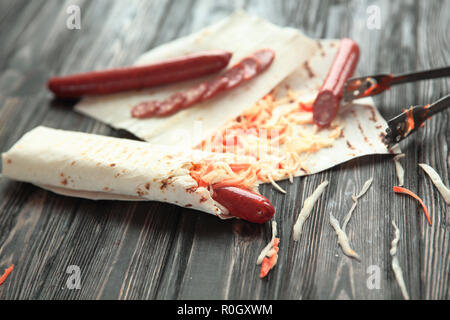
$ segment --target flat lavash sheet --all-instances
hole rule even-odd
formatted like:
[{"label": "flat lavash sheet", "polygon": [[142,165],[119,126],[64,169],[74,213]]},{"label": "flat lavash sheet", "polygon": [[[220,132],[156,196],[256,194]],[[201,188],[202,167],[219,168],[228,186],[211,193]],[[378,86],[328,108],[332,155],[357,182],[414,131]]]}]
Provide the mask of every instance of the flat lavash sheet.
[{"label": "flat lavash sheet", "polygon": [[[398,146],[390,152],[382,141],[382,136],[388,125],[375,106],[372,98],[363,98],[342,106],[334,122],[343,124],[343,131],[342,136],[335,140],[332,147],[324,148],[314,153],[308,154],[304,161],[306,171],[300,170],[294,176],[303,176],[316,173],[325,170],[352,159],[366,155],[373,154],[400,153]],[[299,68],[287,78],[278,86],[277,97],[284,97],[289,89],[299,95],[301,101],[309,101],[314,100],[328,72],[331,67],[339,46],[339,40],[316,40],[317,51]],[[319,135],[327,136],[331,133],[329,129],[325,128],[319,131]],[[304,125],[305,129],[314,125]]]},{"label": "flat lavash sheet", "polygon": [[204,29],[199,32],[163,45],[145,54],[138,59],[136,65],[142,65],[205,50],[220,49],[231,51],[233,55],[229,65],[231,66],[259,49],[269,48],[275,51],[276,55],[274,62],[267,70],[255,78],[226,93],[165,118],[136,119],[131,117],[130,112],[133,106],[143,101],[157,99],[162,99],[174,93],[185,90],[202,80],[195,80],[151,89],[104,96],[88,97],[75,106],[75,110],[119,129],[125,129],[142,139],[153,143],[170,145],[174,144],[187,147],[194,147],[207,135],[218,129],[230,118],[237,116],[246,108],[255,103],[303,63],[316,49],[315,42],[302,34],[295,29],[278,27],[260,18],[249,15],[243,12],[237,12],[224,20]]},{"label": "flat lavash sheet", "polygon": [[189,174],[189,169],[193,162],[204,160],[222,161],[229,163],[249,163],[253,159],[230,154],[209,153],[201,151],[154,145],[145,142],[101,136],[92,134],[37,127],[23,136],[8,152],[2,154],[3,175],[12,179],[31,183],[59,194],[97,200],[114,200],[147,201],[154,200],[191,208],[213,214],[223,218],[227,217],[227,210],[213,200],[208,190],[202,187],[197,188],[197,183]]}]

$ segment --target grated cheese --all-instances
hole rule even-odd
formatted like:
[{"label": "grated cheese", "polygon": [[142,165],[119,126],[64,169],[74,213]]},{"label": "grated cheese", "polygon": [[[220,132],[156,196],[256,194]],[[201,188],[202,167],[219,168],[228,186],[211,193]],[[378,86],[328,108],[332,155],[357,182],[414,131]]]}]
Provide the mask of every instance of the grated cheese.
[{"label": "grated cheese", "polygon": [[450,189],[445,186],[441,178],[437,172],[430,166],[426,164],[419,164],[419,165],[427,174],[431,179],[431,180],[443,197],[447,205],[450,205]]},{"label": "grated cheese", "polygon": [[360,261],[360,257],[359,256],[350,246],[348,238],[345,232],[341,228],[337,219],[333,216],[331,212],[330,213],[330,223],[331,225],[334,229],[337,235],[338,239],[338,243],[341,247],[342,250],[344,254],[348,256],[356,259]]},{"label": "grated cheese", "polygon": [[373,180],[373,177],[372,177],[366,181],[362,188],[360,192],[357,196],[354,196],[352,197],[354,201],[356,201],[364,195],[368,190],[372,184]]},{"label": "grated cheese", "polygon": [[275,182],[270,174],[267,175],[270,182],[274,187],[276,189],[282,193],[286,194],[286,191],[283,189]]},{"label": "grated cheese", "polygon": [[[292,173],[289,172],[288,174],[289,180],[291,184],[295,181],[293,181],[293,177]],[[1,179],[1,175],[0,177]]]},{"label": "grated cheese", "polygon": [[284,193],[285,191],[270,180],[276,181],[289,178],[289,181],[293,182],[293,178],[302,168],[307,170],[304,164],[309,154],[315,153],[324,148],[332,147],[335,140],[340,139],[342,135],[343,125],[335,121],[327,129],[319,129],[313,122],[312,112],[305,110],[300,106],[300,102],[307,104],[316,97],[309,97],[307,102],[301,100],[301,95],[288,90],[287,96],[276,98],[276,89],[248,109],[244,110],[242,114],[226,124],[224,128],[213,134],[196,147],[213,152],[231,152],[251,156],[261,161],[255,164],[259,182],[271,182],[277,190]]},{"label": "grated cheese", "polygon": [[361,190],[359,194],[355,196],[352,196],[352,199],[354,202],[350,210],[346,216],[343,224],[342,229],[345,233],[346,227],[351,218],[353,212],[357,205],[358,201],[358,199],[362,197],[368,190],[372,184],[373,180],[373,177],[366,181]]},{"label": "grated cheese", "polygon": [[348,256],[360,260],[359,256],[350,246],[348,237],[346,233],[346,228],[352,216],[352,214],[357,205],[358,201],[368,190],[371,186],[373,181],[373,177],[365,182],[360,192],[356,195],[352,195],[353,204],[351,208],[344,219],[343,224],[341,228],[337,219],[330,213],[330,223],[335,230],[338,237],[338,242],[341,247],[342,251]]},{"label": "grated cheese", "polygon": [[395,165],[397,177],[398,177],[398,184],[399,186],[403,186],[404,184],[404,170],[400,162],[399,163],[399,159],[403,158],[406,155],[404,154],[400,154],[396,156],[393,159]]},{"label": "grated cheese", "polygon": [[311,196],[306,199],[293,228],[293,239],[297,242],[300,238],[303,225],[306,220],[310,215],[313,207],[323,192],[328,184],[328,181],[325,181],[319,185],[316,189]]},{"label": "grated cheese", "polygon": [[[230,164],[218,161],[216,162],[203,160],[205,161],[193,163],[192,164],[189,170],[191,177],[197,182],[199,187],[205,187],[215,185],[229,185],[238,186],[250,190],[257,190],[257,176],[255,172],[257,169],[254,164],[246,163],[248,164]],[[236,166],[238,170],[233,170],[232,167]]]}]

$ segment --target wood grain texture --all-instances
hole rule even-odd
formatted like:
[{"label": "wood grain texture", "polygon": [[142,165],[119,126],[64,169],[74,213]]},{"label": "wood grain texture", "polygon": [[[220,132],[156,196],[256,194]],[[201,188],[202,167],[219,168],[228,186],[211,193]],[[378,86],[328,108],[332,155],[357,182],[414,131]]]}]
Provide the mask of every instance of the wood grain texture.
[{"label": "wood grain texture", "polygon": [[[389,250],[393,234],[391,219],[395,220],[401,232],[398,255],[408,291],[413,299],[450,299],[450,218],[446,204],[417,163],[424,162],[434,167],[449,186],[449,111],[432,118],[425,127],[401,144],[406,156],[402,161],[405,171],[405,186],[418,193],[430,209],[433,225],[428,226],[416,201],[393,193],[391,187],[397,183],[391,156],[369,156],[354,160],[327,171],[280,184],[289,194],[284,196],[266,184],[260,191],[271,200],[277,209],[276,219],[281,240],[278,264],[266,279],[260,280],[256,258],[271,236],[270,224],[256,225],[237,220],[223,221],[209,215],[162,203],[137,203],[94,201],[59,196],[30,185],[0,178],[0,272],[14,262],[16,268],[0,289],[0,299],[402,299],[392,271]],[[0,0],[0,147],[0,151],[6,151],[26,132],[39,125],[130,138],[130,134],[116,130],[72,111],[73,102],[54,101],[44,86],[50,76],[131,64],[142,53],[159,45],[198,30],[230,14],[237,9],[244,9],[280,25],[298,28],[310,37],[323,38],[351,37],[360,44],[362,54],[357,73],[361,75],[385,72],[394,73],[450,65],[450,39],[448,35],[448,16],[450,1],[387,0],[363,1],[234,0],[160,0],[144,1],[76,0],[64,1],[50,0],[16,1]],[[448,93],[450,83],[447,78],[399,86],[376,98],[376,104],[383,116],[389,118],[408,105],[425,104]],[[360,201],[347,228],[351,245],[363,260],[358,262],[343,255],[329,221],[329,211],[341,222],[353,203],[351,198],[372,175],[375,183]],[[305,200],[324,179],[330,183],[305,225],[299,242],[292,240],[292,226]],[[66,29],[67,6],[74,4],[81,8],[81,30]],[[70,264],[81,268],[81,289],[69,290],[66,284],[69,275],[66,271]],[[369,289],[367,283],[371,266],[380,268],[380,289]],[[381,21],[380,28],[368,28],[369,11],[379,9]]]}]

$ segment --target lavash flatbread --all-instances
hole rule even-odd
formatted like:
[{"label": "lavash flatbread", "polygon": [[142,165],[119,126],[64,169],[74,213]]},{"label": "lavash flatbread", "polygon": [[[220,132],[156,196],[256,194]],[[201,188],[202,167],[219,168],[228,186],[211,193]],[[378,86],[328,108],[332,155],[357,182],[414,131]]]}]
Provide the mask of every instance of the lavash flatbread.
[{"label": "lavash flatbread", "polygon": [[153,200],[171,203],[179,206],[192,208],[222,217],[227,217],[227,210],[213,199],[207,189],[198,185],[188,172],[193,163],[204,160],[219,161],[230,163],[249,163],[253,160],[248,157],[241,157],[231,154],[221,154],[149,144],[145,142],[96,135],[92,134],[37,127],[23,136],[10,150],[2,154],[3,175],[12,179],[31,183],[60,194],[91,199],[142,201],[149,201]]},{"label": "lavash flatbread", "polygon": [[222,126],[229,118],[237,116],[247,107],[253,104],[290,74],[306,60],[316,50],[314,41],[306,37],[295,29],[278,27],[260,18],[249,15],[243,12],[238,12],[224,20],[191,35],[163,45],[141,56],[137,61],[137,66],[200,51],[216,49],[223,49],[233,53],[230,66],[260,49],[269,48],[275,51],[276,57],[271,66],[259,76],[220,96],[204,102],[165,118],[135,119],[131,117],[130,110],[134,105],[147,100],[162,99],[176,92],[181,92],[191,87],[204,79],[185,82],[156,88],[148,90],[136,91],[126,93],[85,98],[76,106],[75,110],[110,125],[115,128],[124,129],[142,139],[153,143],[191,147],[197,145],[206,135],[210,134]]},{"label": "lavash flatbread", "polygon": [[[330,68],[339,45],[339,40],[317,40],[306,37],[295,29],[277,27],[262,19],[243,12],[237,12],[224,20],[199,32],[161,46],[141,56],[137,61],[139,65],[202,50],[222,48],[234,53],[232,64],[257,49],[268,47],[276,51],[276,57],[272,66],[265,72],[245,85],[216,98],[165,118],[136,119],[130,118],[130,109],[136,104],[145,100],[162,98],[190,87],[201,80],[192,81],[139,92],[85,98],[76,106],[75,110],[117,128],[124,129],[149,142],[154,143],[194,148],[224,128],[233,119],[237,117],[277,86],[277,96],[282,96],[290,89],[300,95],[301,101],[314,99]],[[301,169],[297,170],[292,176],[302,176],[319,172],[358,157],[370,154],[381,154],[390,152],[380,139],[387,125],[375,107],[372,98],[356,100],[353,104],[342,106],[337,118],[343,125],[342,135],[330,146],[303,156]],[[289,155],[281,153],[277,156],[269,155],[262,155],[271,166],[275,167],[278,160]],[[327,137],[331,129],[324,129],[316,134]],[[288,176],[273,174],[274,181],[284,179]],[[314,126],[306,124],[301,130],[315,130]],[[284,107],[289,108],[289,103]]]}]

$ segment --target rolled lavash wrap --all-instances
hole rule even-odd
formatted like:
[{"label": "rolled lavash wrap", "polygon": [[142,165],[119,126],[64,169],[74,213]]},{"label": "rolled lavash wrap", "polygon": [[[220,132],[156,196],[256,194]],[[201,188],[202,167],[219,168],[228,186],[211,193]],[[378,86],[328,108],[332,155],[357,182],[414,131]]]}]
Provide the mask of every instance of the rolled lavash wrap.
[{"label": "rolled lavash wrap", "polygon": [[[58,130],[45,127],[37,127],[23,136],[10,150],[2,154],[2,175],[15,180],[31,183],[59,194],[96,200],[160,201],[194,209],[212,214],[222,218],[232,217],[224,206],[213,199],[211,190],[208,185],[199,186],[198,182],[191,175],[192,168],[211,164],[215,169],[219,166],[240,165],[250,166],[253,158],[233,154],[205,152],[200,150],[183,149],[151,144],[144,142],[70,131]],[[257,190],[257,182],[253,181],[247,189]],[[221,182],[221,175],[217,174],[213,179],[216,184]],[[231,178],[225,174],[222,179]]]}]

